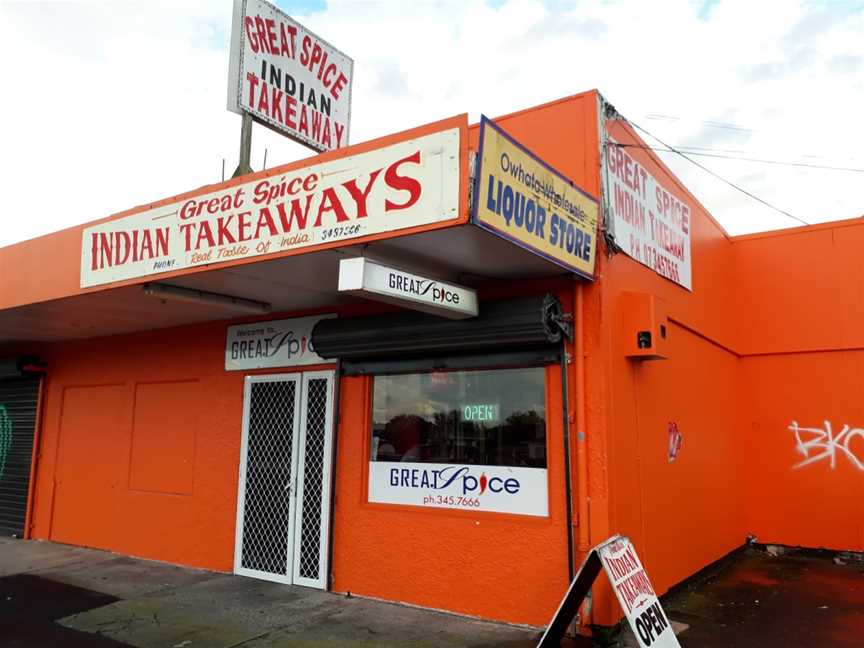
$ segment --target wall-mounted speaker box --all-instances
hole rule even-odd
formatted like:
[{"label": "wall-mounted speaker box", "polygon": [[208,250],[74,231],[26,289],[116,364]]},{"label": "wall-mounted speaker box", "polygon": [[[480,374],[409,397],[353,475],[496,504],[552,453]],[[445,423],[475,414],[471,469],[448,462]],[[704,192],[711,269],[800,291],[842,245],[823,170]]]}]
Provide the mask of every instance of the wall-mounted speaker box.
[{"label": "wall-mounted speaker box", "polygon": [[668,357],[668,339],[670,331],[666,306],[664,301],[652,294],[636,292],[624,292],[621,297],[622,301],[622,318],[620,346],[624,349],[624,355],[632,359],[648,360],[655,359],[664,359]]}]

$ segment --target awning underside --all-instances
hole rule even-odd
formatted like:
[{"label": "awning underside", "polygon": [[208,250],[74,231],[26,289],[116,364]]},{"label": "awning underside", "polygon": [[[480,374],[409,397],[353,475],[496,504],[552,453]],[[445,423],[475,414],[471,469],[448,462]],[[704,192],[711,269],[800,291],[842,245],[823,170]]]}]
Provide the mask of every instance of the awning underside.
[{"label": "awning underside", "polygon": [[[474,226],[466,225],[357,245],[215,269],[210,269],[179,277],[161,279],[156,275],[140,280],[157,282],[268,303],[273,312],[287,312],[332,306],[357,301],[358,298],[338,293],[338,261],[343,258],[364,255],[374,260],[447,281],[469,285],[496,279],[525,279],[561,275],[565,270],[535,254]],[[139,284],[101,290],[83,295],[0,311],[0,344],[24,341],[51,341],[112,335],[248,316],[249,312],[239,312],[223,305],[165,300],[145,294]]]}]

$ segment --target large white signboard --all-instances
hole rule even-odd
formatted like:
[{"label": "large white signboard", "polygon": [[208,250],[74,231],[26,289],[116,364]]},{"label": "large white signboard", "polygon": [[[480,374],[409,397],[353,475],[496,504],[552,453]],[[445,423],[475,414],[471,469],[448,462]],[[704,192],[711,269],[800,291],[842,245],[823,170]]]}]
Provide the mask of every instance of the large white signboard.
[{"label": "large white signboard", "polygon": [[238,113],[246,112],[269,127],[319,151],[331,150],[348,145],[353,62],[350,58],[270,4],[261,0],[235,0],[229,63],[228,109]]},{"label": "large white signboard", "polygon": [[548,499],[547,470],[541,468],[378,461],[370,461],[368,502],[518,514],[548,517]]},{"label": "large white signboard", "polygon": [[466,287],[444,282],[383,265],[362,257],[340,260],[339,271],[339,291],[395,304],[452,319],[462,319],[476,316],[478,312],[478,303],[476,291]]},{"label": "large white signboard", "polygon": [[229,326],[227,330],[225,356],[225,371],[278,367],[287,367],[318,364],[329,362],[316,354],[311,341],[312,328],[321,320],[336,317],[334,314],[265,321]]},{"label": "large white signboard", "polygon": [[668,188],[669,182],[661,183],[629,154],[627,150],[608,137],[605,151],[603,176],[606,188],[606,199],[612,218],[608,220],[616,244],[629,256],[649,267],[662,276],[692,291],[691,236],[692,211],[690,205],[678,199]]},{"label": "large white signboard", "polygon": [[596,548],[610,582],[628,621],[636,636],[640,646],[644,648],[680,648],[680,645],[654,591],[647,574],[631,542],[627,538],[619,537]]},{"label": "large white signboard", "polygon": [[381,148],[241,184],[85,228],[82,243],[81,288],[209,264],[323,244],[334,246],[366,236],[458,218],[460,175],[459,128],[452,128]]}]

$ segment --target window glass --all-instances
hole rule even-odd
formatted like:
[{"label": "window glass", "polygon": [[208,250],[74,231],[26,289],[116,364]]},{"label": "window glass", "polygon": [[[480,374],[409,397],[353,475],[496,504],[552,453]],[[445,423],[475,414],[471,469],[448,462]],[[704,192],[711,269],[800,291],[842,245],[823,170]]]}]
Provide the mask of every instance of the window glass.
[{"label": "window glass", "polygon": [[371,460],[435,463],[546,467],[545,373],[543,368],[520,368],[480,371],[438,372],[374,377]]}]

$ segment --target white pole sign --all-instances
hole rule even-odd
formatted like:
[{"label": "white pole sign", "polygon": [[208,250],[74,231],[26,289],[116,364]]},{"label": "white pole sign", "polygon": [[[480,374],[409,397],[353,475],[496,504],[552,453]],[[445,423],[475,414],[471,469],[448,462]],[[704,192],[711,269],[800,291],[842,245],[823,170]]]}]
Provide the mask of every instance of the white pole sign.
[{"label": "white pole sign", "polygon": [[626,537],[618,537],[597,548],[601,561],[627,619],[642,648],[680,648],[680,645],[654,591],[647,574],[631,542]]},{"label": "white pole sign", "polygon": [[340,260],[338,291],[359,295],[452,319],[461,319],[478,316],[478,303],[476,291],[467,287],[443,282],[382,265],[361,257]]},{"label": "white pole sign", "polygon": [[82,233],[81,288],[156,274],[317,245],[336,246],[358,238],[458,218],[459,190],[459,129],[453,128],[361,153],[222,188],[207,193],[87,227]]},{"label": "white pole sign", "polygon": [[350,125],[351,88],[353,75],[353,60],[270,4],[261,0],[235,0],[229,63],[228,109],[238,113],[246,112],[269,127],[318,151],[328,151],[347,145]]}]

